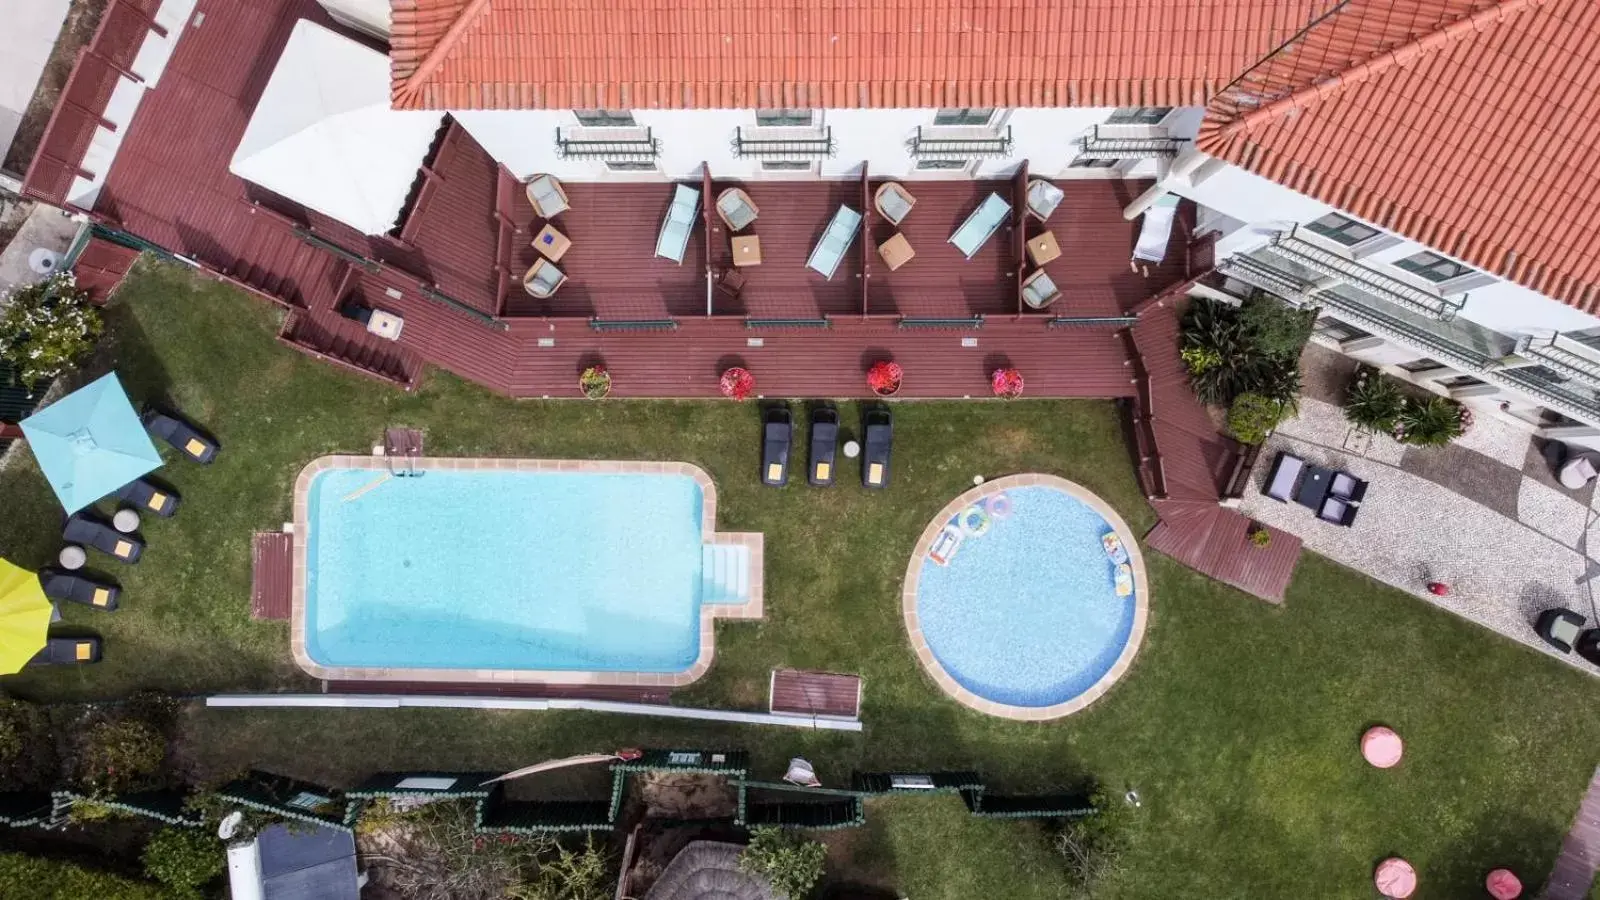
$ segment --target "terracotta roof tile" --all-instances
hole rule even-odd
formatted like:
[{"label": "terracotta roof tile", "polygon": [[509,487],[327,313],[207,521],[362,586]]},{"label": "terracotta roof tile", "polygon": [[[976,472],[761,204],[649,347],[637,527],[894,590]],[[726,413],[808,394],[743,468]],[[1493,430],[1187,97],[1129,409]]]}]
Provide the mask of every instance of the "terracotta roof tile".
[{"label": "terracotta roof tile", "polygon": [[1241,71],[1291,37],[1338,0],[829,0],[439,0],[393,0],[392,68],[396,105],[407,108],[630,108],[743,107],[785,104],[834,107],[1136,105],[1201,105]]},{"label": "terracotta roof tile", "polygon": [[1590,193],[1579,188],[1600,149],[1600,5],[1590,0],[1356,0],[1322,22],[1297,43],[1272,56],[1212,102],[1198,142],[1202,149],[1492,272],[1591,312],[1600,312],[1600,218]]}]

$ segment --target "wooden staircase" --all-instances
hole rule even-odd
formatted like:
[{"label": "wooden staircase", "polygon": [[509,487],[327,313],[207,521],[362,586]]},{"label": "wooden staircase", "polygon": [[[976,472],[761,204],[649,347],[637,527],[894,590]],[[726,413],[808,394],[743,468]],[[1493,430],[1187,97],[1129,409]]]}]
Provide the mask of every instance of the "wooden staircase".
[{"label": "wooden staircase", "polygon": [[414,389],[422,369],[422,360],[418,355],[391,341],[369,334],[356,323],[347,321],[330,312],[314,312],[303,310],[291,310],[279,334],[280,341],[311,356],[408,390]]},{"label": "wooden staircase", "polygon": [[221,272],[227,280],[290,309],[314,309],[331,303],[336,283],[347,264],[331,254],[300,240],[285,221],[259,213],[255,218],[248,255],[237,259],[234,266]]}]

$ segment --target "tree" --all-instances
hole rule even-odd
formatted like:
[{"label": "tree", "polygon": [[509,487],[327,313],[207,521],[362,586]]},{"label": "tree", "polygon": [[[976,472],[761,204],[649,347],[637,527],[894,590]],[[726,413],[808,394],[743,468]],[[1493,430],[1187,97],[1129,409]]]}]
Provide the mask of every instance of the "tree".
[{"label": "tree", "polygon": [[1249,341],[1259,352],[1272,357],[1297,359],[1312,332],[1316,313],[1314,309],[1296,309],[1265,293],[1255,292],[1243,302],[1240,309],[1240,321],[1249,337]]},{"label": "tree", "polygon": [[39,381],[54,378],[78,365],[91,351],[103,327],[99,312],[89,301],[88,292],[78,289],[71,272],[63,272],[15,290],[0,299],[0,358],[12,366],[16,380],[31,390]]},{"label": "tree", "polygon": [[823,875],[826,850],[820,842],[805,840],[775,827],[765,826],[753,829],[751,842],[741,854],[739,864],[743,871],[765,878],[778,893],[789,900],[804,900]]}]

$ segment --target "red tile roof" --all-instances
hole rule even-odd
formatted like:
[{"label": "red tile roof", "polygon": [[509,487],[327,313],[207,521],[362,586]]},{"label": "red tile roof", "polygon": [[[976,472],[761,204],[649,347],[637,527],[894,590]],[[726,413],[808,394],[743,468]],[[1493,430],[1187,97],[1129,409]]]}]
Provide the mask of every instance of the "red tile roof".
[{"label": "red tile roof", "polygon": [[1304,39],[1272,56],[1213,101],[1197,144],[1201,149],[1484,269],[1591,312],[1600,310],[1600,230],[1586,175],[1600,151],[1600,4],[1587,0],[1355,0],[1308,31]]},{"label": "red tile roof", "polygon": [[885,108],[1140,105],[1201,105],[1243,70],[1289,38],[1337,0],[736,0],[393,0],[392,58],[396,105],[408,108]]}]

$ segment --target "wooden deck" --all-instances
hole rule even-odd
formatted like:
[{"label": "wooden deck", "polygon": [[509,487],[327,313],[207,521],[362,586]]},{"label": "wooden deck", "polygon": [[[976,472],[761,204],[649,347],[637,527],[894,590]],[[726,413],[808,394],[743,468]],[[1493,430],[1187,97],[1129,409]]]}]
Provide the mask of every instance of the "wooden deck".
[{"label": "wooden deck", "polygon": [[769,711],[775,714],[854,719],[859,719],[862,690],[862,680],[859,676],[810,671],[781,669],[772,671],[769,696]]},{"label": "wooden deck", "polygon": [[1257,547],[1248,539],[1253,520],[1237,511],[1219,506],[1216,502],[1167,500],[1152,503],[1161,520],[1145,538],[1149,546],[1208,576],[1272,603],[1281,604],[1302,552],[1302,540],[1293,534],[1269,528],[1272,538],[1268,547]]},{"label": "wooden deck", "polygon": [[1590,896],[1590,889],[1600,868],[1600,768],[1597,768],[1579,808],[1576,818],[1562,845],[1561,852],[1540,896],[1548,900],[1582,900]]},{"label": "wooden deck", "polygon": [[274,620],[288,620],[291,614],[292,594],[292,535],[275,532],[263,532],[254,534],[252,546],[252,572],[251,615],[253,619]]}]

